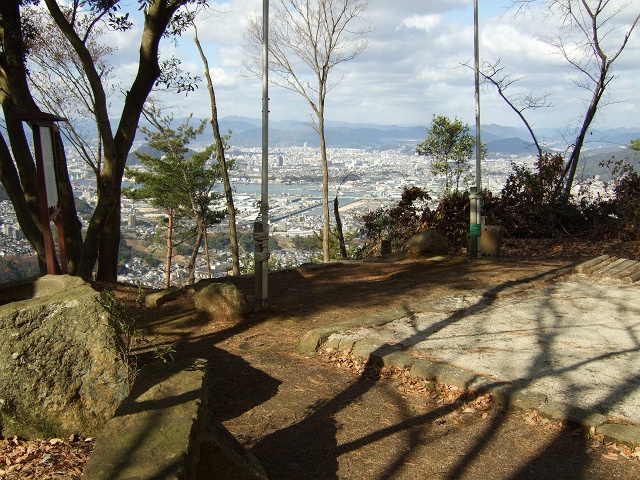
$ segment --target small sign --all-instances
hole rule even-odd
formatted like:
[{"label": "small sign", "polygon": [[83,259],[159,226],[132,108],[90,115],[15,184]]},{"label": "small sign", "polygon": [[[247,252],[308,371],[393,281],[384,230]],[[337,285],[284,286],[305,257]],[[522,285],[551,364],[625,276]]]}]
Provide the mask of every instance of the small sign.
[{"label": "small sign", "polygon": [[52,127],[39,125],[42,153],[42,163],[44,174],[47,204],[49,210],[56,209],[58,206],[58,196],[57,179],[52,137]]}]

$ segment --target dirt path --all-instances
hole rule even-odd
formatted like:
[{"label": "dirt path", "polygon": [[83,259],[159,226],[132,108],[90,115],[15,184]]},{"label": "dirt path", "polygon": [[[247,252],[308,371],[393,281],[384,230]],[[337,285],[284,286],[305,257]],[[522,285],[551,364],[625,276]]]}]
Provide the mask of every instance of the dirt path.
[{"label": "dirt path", "polygon": [[[416,382],[401,372],[365,369],[352,359],[317,355],[308,358],[297,351],[297,341],[307,330],[396,306],[411,308],[411,303],[470,289],[513,284],[524,278],[534,278],[566,265],[567,261],[527,262],[470,262],[463,258],[442,260],[399,261],[335,264],[276,273],[270,277],[270,308],[235,323],[203,323],[194,316],[186,299],[163,306],[157,314],[147,312],[148,328],[162,340],[177,342],[178,356],[198,355],[209,359],[213,369],[212,411],[225,425],[262,462],[271,480],[366,479],[543,478],[640,479],[639,454],[623,446],[606,445],[604,440],[540,418],[533,412],[505,412],[486,398],[475,399],[457,390],[427,382]],[[253,278],[233,280],[249,295],[254,291]]]},{"label": "dirt path", "polygon": [[[537,241],[535,245],[513,242],[504,246],[501,260],[468,260],[459,256],[444,260],[393,260],[314,266],[269,274],[269,308],[236,322],[204,322],[195,316],[191,298],[184,296],[155,310],[136,307],[137,287],[118,284],[97,286],[114,290],[158,344],[175,344],[178,357],[195,356],[209,359],[213,376],[211,410],[241,443],[259,457],[271,480],[331,479],[366,480],[407,479],[640,479],[640,447],[634,450],[538,417],[535,412],[504,412],[487,397],[476,398],[444,385],[415,381],[404,372],[373,369],[343,354],[305,356],[297,350],[298,341],[307,330],[357,318],[394,307],[410,309],[412,305],[473,289],[506,288],[525,279],[534,279],[577,260],[612,252],[612,245]],[[34,442],[0,438],[0,475],[0,479],[45,478],[80,478],[81,467],[89,456],[91,443],[76,438]],[[253,277],[231,279],[250,297],[255,289]],[[640,260],[640,247],[629,242],[620,256]],[[141,363],[153,360],[152,355],[142,354]]]}]

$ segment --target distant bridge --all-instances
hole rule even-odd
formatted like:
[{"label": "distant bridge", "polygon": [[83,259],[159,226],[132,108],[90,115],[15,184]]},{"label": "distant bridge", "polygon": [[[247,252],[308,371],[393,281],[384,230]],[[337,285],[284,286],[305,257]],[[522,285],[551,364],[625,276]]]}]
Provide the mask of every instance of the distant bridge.
[{"label": "distant bridge", "polygon": [[269,219],[270,223],[275,223],[289,218],[300,214],[318,207],[322,206],[323,204],[321,201],[320,203],[314,204],[294,211],[278,217],[273,217]]},{"label": "distant bridge", "polygon": [[[270,218],[270,222],[275,223],[289,218],[300,214],[318,207],[320,207],[324,204],[321,201],[320,203],[314,204],[277,217]],[[370,201],[365,199],[361,199],[339,207],[339,211],[347,211],[367,204]]]}]

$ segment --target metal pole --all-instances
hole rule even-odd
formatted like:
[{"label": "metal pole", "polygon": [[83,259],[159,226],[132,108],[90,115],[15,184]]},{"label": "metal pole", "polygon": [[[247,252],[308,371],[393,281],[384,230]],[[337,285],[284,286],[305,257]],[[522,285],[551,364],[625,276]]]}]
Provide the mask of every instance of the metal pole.
[{"label": "metal pole", "polygon": [[[479,27],[478,0],[474,0],[474,46],[475,68],[475,99],[476,103],[475,107],[476,111],[476,188],[477,214],[476,223],[481,224],[482,213],[481,210],[482,198],[481,175],[481,156],[482,152],[481,143],[480,97],[480,88],[479,73],[480,69],[479,54]],[[476,249],[478,258],[482,256],[481,248],[480,237],[476,237]]]},{"label": "metal pole", "polygon": [[263,0],[263,83],[262,88],[263,92],[262,105],[262,175],[260,213],[260,226],[257,221],[253,231],[256,238],[255,267],[256,285],[256,306],[261,307],[267,306],[268,296],[268,261],[269,257],[268,244],[269,233],[268,214],[269,207],[268,202],[268,116],[269,110],[268,99],[268,42],[269,20],[269,0]]}]

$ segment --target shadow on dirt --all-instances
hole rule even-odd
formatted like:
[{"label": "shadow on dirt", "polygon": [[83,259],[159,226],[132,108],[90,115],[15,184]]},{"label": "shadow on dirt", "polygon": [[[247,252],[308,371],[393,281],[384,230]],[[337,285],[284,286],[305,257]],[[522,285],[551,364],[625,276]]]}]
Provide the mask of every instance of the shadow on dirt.
[{"label": "shadow on dirt", "polygon": [[[440,458],[429,458],[429,449],[453,434],[453,430],[439,431],[437,426],[449,421],[448,416],[457,405],[443,405],[424,413],[406,413],[406,398],[385,391],[380,398],[402,413],[394,417],[371,418],[371,429],[359,437],[342,440],[342,416],[352,408],[357,408],[369,393],[381,387],[380,379],[359,377],[331,398],[309,403],[304,417],[259,438],[249,440],[252,452],[259,458],[271,479],[318,479],[359,478],[371,480],[422,478],[460,479],[465,478],[552,478],[556,479],[605,478],[636,478],[640,468],[627,472],[617,465],[587,453],[590,441],[586,435],[549,434],[546,444],[505,453],[510,438],[514,436],[507,412],[498,412],[465,438],[449,448],[456,451]],[[281,382],[240,357],[215,346],[276,317],[277,321],[325,314],[335,322],[347,316],[404,303],[410,306],[416,298],[436,297],[444,281],[449,291],[467,291],[472,288],[485,290],[483,300],[470,308],[477,314],[491,307],[501,293],[511,287],[539,280],[557,265],[549,266],[526,278],[518,278],[516,266],[509,267],[508,276],[503,265],[486,264],[467,269],[466,263],[457,261],[450,264],[408,264],[391,269],[381,264],[366,281],[354,282],[357,267],[347,276],[333,267],[303,272],[298,270],[282,273],[291,277],[285,282],[274,281],[272,289],[276,313],[257,314],[247,321],[197,338],[183,338],[180,344],[187,351],[209,351],[208,359],[215,370],[215,385],[211,397],[221,420],[234,419],[277,394]],[[562,374],[550,367],[553,363],[554,329],[539,328],[539,342],[544,346],[531,364],[528,374],[511,385],[514,392],[525,388],[544,371],[544,375]],[[401,448],[391,446],[383,457],[367,460],[343,473],[342,457],[357,452],[364,457],[372,445],[388,442],[396,445],[399,437]],[[462,316],[455,312],[428,329],[420,331],[402,341],[403,345],[410,346],[425,340],[436,331],[460,321]],[[637,389],[637,385],[630,390],[626,380],[604,397],[592,410],[604,409]],[[235,283],[246,292],[253,288],[251,281],[235,279]],[[549,302],[541,307],[553,314],[553,304]],[[340,310],[347,306],[348,314],[340,315]],[[454,270],[458,274],[452,284],[451,277]]]}]

